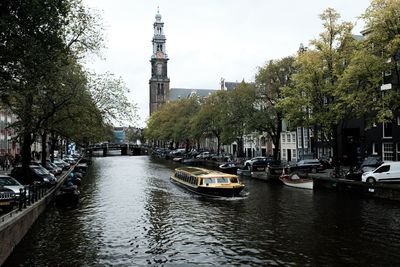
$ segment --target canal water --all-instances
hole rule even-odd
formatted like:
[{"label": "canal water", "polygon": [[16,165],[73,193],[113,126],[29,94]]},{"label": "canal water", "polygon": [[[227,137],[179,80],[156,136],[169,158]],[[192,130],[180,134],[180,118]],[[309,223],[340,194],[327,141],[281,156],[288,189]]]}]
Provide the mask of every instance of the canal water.
[{"label": "canal water", "polygon": [[399,203],[365,198],[329,191],[311,191],[286,187],[278,183],[269,183],[248,178],[243,178],[246,188],[243,197],[230,199],[210,199],[191,194],[171,183],[168,178],[177,164],[156,161],[147,156],[129,157],[120,157],[95,158],[81,188],[82,197],[78,207],[66,210],[52,206],[43,214],[3,266],[275,266],[400,266],[400,214]]}]

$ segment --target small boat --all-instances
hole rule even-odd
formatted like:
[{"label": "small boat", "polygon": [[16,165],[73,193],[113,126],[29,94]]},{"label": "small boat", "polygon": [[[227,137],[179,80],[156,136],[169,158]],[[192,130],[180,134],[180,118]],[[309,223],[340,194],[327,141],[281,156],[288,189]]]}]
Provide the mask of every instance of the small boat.
[{"label": "small boat", "polygon": [[75,206],[78,204],[79,200],[80,191],[79,191],[77,186],[75,185],[70,185],[66,186],[66,185],[60,188],[57,192],[55,196],[55,201],[57,205],[62,206]]},{"label": "small boat", "polygon": [[239,196],[240,192],[244,189],[245,185],[240,182],[238,176],[217,171],[194,167],[183,167],[176,169],[170,179],[174,183],[188,190],[197,194],[213,197],[235,197]]},{"label": "small boat", "polygon": [[236,173],[238,174],[236,175],[243,176],[247,176],[251,177],[251,171],[248,167],[244,166],[246,167],[238,168]]},{"label": "small boat", "polygon": [[240,166],[233,162],[230,162],[226,163],[219,165],[219,168],[222,172],[227,173],[233,174],[237,174],[237,170],[238,170]]},{"label": "small boat", "polygon": [[306,189],[313,189],[313,179],[307,178],[301,178],[297,173],[293,173],[291,174],[283,174],[278,178],[286,185],[292,187]]},{"label": "small boat", "polygon": [[175,162],[182,162],[183,161],[183,157],[174,157],[172,160]]}]

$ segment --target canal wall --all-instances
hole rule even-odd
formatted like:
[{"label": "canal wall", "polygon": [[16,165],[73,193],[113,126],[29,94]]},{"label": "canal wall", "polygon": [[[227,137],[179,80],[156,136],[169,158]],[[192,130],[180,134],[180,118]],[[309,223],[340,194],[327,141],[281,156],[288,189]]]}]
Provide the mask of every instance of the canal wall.
[{"label": "canal wall", "polygon": [[335,190],[341,192],[349,192],[353,194],[364,195],[362,196],[384,199],[392,200],[396,201],[400,201],[400,185],[396,184],[390,184],[374,183],[376,184],[364,183],[359,181],[355,181],[344,179],[340,179],[330,178],[318,176],[313,176],[314,184],[314,189],[326,189]]},{"label": "canal wall", "polygon": [[73,169],[73,166],[69,171],[65,173],[59,178],[58,183],[45,194],[41,199],[33,203],[26,208],[20,211],[16,209],[0,217],[0,267],[12,252],[17,245],[22,239],[26,234],[37,219],[42,213],[46,209],[47,205],[51,202],[55,194],[59,188],[64,182],[70,173]]}]

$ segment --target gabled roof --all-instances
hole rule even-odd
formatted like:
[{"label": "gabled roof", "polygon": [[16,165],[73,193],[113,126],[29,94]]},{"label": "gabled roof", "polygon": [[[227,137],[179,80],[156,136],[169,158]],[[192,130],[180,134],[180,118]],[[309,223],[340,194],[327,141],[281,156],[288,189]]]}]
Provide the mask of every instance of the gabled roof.
[{"label": "gabled roof", "polygon": [[218,91],[219,90],[209,89],[197,89],[179,88],[172,88],[170,89],[169,100],[173,100],[184,99],[188,98],[192,95],[195,94],[200,97],[206,97],[210,94]]},{"label": "gabled roof", "polygon": [[225,87],[229,92],[229,90],[233,90],[238,86],[241,84],[238,82],[225,82],[224,85],[225,83]]}]

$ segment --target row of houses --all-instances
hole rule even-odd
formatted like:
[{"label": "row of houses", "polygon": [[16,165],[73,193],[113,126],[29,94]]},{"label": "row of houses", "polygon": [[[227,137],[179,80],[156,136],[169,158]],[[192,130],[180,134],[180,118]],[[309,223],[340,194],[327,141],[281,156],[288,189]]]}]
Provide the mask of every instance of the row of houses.
[{"label": "row of houses", "polygon": [[[354,165],[368,155],[378,155],[385,161],[400,161],[400,113],[398,115],[394,121],[389,123],[377,123],[370,127],[361,119],[346,120],[341,123],[337,132],[338,150],[339,158],[343,164]],[[170,80],[168,76],[167,67],[169,59],[166,52],[166,38],[164,34],[164,24],[161,19],[161,14],[157,11],[154,24],[154,35],[152,41],[153,52],[150,60],[151,66],[151,77],[149,81],[150,103],[150,115],[166,102],[187,98],[195,94],[200,97],[206,97],[217,90],[203,89],[170,88]],[[282,121],[282,131],[280,137],[280,149],[279,158],[283,161],[291,162],[310,155],[316,158],[332,156],[332,149],[330,144],[321,140],[320,135],[316,129],[301,127],[291,130],[285,121]],[[245,136],[243,142],[245,156],[249,158],[256,156],[263,156],[272,155],[273,145],[269,137],[265,134],[254,133]],[[395,72],[383,73],[383,83],[380,89],[383,95],[388,90],[394,90],[399,88],[398,79]],[[216,140],[206,139],[200,144],[202,148],[216,150],[217,146]],[[221,90],[234,90],[239,83],[235,82],[227,82],[221,78]],[[237,156],[238,148],[238,143],[223,146],[224,152]],[[355,40],[362,40],[364,36],[354,35]],[[365,30],[362,35],[369,34]]]}]

